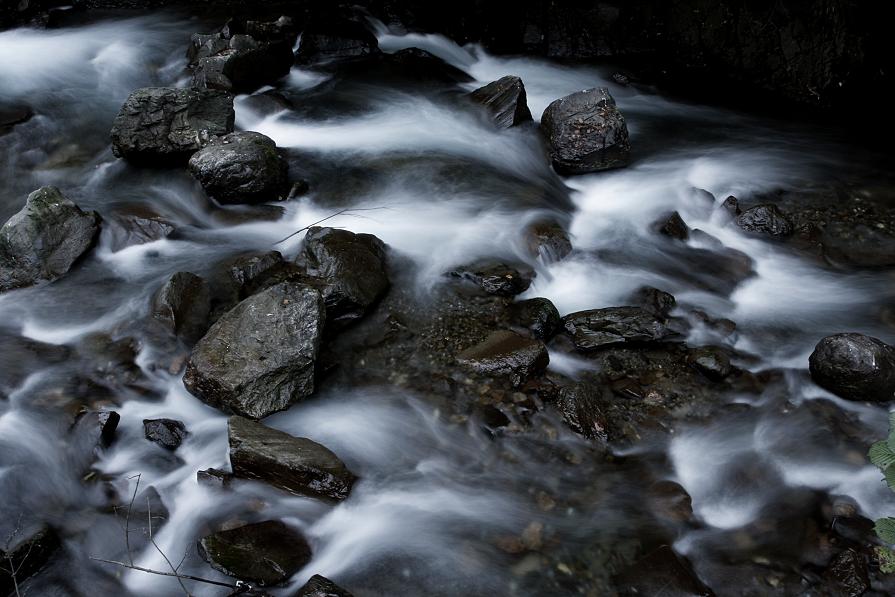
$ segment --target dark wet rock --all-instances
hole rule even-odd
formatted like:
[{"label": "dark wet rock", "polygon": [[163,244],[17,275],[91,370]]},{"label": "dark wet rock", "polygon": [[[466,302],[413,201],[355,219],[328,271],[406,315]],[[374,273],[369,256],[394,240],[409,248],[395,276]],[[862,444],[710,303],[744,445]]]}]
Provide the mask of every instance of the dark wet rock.
[{"label": "dark wet rock", "polygon": [[215,266],[210,277],[213,315],[211,319],[215,320],[242,300],[260,291],[297,277],[300,271],[296,265],[286,261],[278,251],[253,252],[226,259]]},{"label": "dark wet rock", "polygon": [[262,418],[287,407],[313,393],[315,365],[325,318],[324,300],[317,290],[301,285],[285,282],[251,296],[222,316],[196,345],[189,360],[184,378],[184,384],[190,392],[205,402],[222,410],[254,418]]},{"label": "dark wet rock", "polygon": [[262,92],[243,97],[240,106],[245,108],[261,116],[269,116],[287,110],[291,110],[295,108],[295,104],[287,97],[274,89]]},{"label": "dark wet rock", "polygon": [[695,309],[688,312],[695,320],[699,324],[703,325],[708,330],[719,335],[723,339],[729,338],[736,332],[737,326],[735,322],[727,318],[716,318],[701,310]]},{"label": "dark wet rock", "polygon": [[571,241],[567,232],[559,223],[552,221],[538,221],[527,227],[525,231],[525,238],[530,252],[533,256],[541,258],[547,262],[560,261],[569,255],[573,249]]},{"label": "dark wet rock", "polygon": [[291,186],[286,198],[288,200],[295,200],[307,195],[310,189],[310,183],[306,180],[299,180],[294,182]]},{"label": "dark wet rock", "polygon": [[177,449],[189,434],[183,422],[177,420],[167,419],[143,419],[144,433],[147,440],[151,441],[168,450],[172,451]]},{"label": "dark wet rock", "polygon": [[535,276],[534,270],[524,265],[509,265],[505,263],[492,261],[484,261],[460,267],[450,272],[450,276],[470,281],[477,285],[488,294],[510,297],[521,293],[528,289]]},{"label": "dark wet rock", "polygon": [[648,553],[616,577],[618,592],[623,595],[642,595],[697,596],[704,597],[713,596],[714,592],[702,583],[687,560],[679,555],[669,546],[663,545]]},{"label": "dark wet rock", "polygon": [[582,174],[625,166],[629,161],[630,147],[627,127],[624,118],[616,107],[615,102],[606,88],[595,88],[577,92],[551,103],[545,111],[541,120],[541,129],[547,141],[554,167],[561,174]]},{"label": "dark wet rock", "polygon": [[119,390],[126,387],[138,387],[146,380],[143,373],[136,361],[140,351],[140,345],[138,340],[128,336],[117,338],[105,333],[98,332],[83,336],[77,346],[77,351],[90,370],[92,378],[99,383]]},{"label": "dark wet rock", "polygon": [[634,344],[667,341],[677,336],[678,332],[670,328],[663,319],[643,308],[627,306],[582,311],[570,314],[563,318],[565,330],[571,337],[577,349],[586,352],[617,344]]},{"label": "dark wet rock", "polygon": [[94,447],[108,447],[115,440],[117,427],[120,421],[120,415],[113,411],[97,411],[82,413],[77,420],[72,431],[78,438],[78,443]]},{"label": "dark wet rock", "polygon": [[610,423],[605,411],[606,392],[601,386],[590,383],[582,383],[561,389],[557,406],[565,422],[572,430],[589,439],[605,441],[609,438]]},{"label": "dark wet rock", "polygon": [[224,204],[256,203],[281,199],[287,187],[287,162],[280,154],[274,141],[264,135],[254,132],[235,132],[211,141],[189,159],[189,169],[209,196]]},{"label": "dark wet rock", "polygon": [[168,237],[175,229],[174,224],[155,214],[137,214],[122,214],[113,216],[104,223],[104,234],[108,235],[110,251],[115,252],[131,246],[148,243]]},{"label": "dark wet rock", "polygon": [[737,198],[733,196],[729,196],[722,202],[721,208],[725,210],[730,216],[735,217],[739,216],[742,212],[739,206],[739,202]]},{"label": "dark wet rock", "polygon": [[672,294],[653,287],[645,286],[636,290],[631,297],[631,304],[642,307],[660,318],[667,318],[676,305],[676,299]]},{"label": "dark wet rock", "polygon": [[[143,536],[148,536],[150,522],[153,534],[168,522],[170,516],[170,512],[155,487],[149,486],[141,491],[135,496],[131,493],[125,496],[121,496],[115,511],[122,525],[127,524],[134,530],[139,530]],[[131,537],[132,548],[139,548],[141,544],[148,544],[148,540],[138,543],[134,543],[135,537]]]},{"label": "dark wet rock", "polygon": [[508,310],[510,324],[515,327],[524,329],[535,338],[546,341],[553,337],[562,328],[562,319],[557,309],[549,299],[538,297],[514,303]]},{"label": "dark wet rock", "polygon": [[230,460],[234,475],[238,478],[259,480],[294,494],[307,496],[341,500],[347,497],[356,478],[335,454],[323,446],[306,438],[296,437],[242,417],[234,416],[229,421]]},{"label": "dark wet rock", "polygon": [[346,20],[322,20],[306,27],[302,33],[298,49],[296,53],[296,62],[303,64],[312,64],[350,58],[356,58],[374,55],[380,52],[377,39],[368,29],[358,22]]},{"label": "dark wet rock", "polygon": [[827,587],[833,594],[845,597],[859,597],[872,588],[868,572],[868,565],[865,557],[853,549],[846,549],[838,555],[828,567],[823,576]]},{"label": "dark wet rock", "polygon": [[206,469],[197,471],[197,483],[206,487],[218,489],[222,489],[229,486],[232,476],[230,473],[213,468]]},{"label": "dark wet rock", "polygon": [[475,417],[480,421],[486,430],[495,430],[510,425],[511,421],[507,415],[497,406],[490,404],[480,404],[475,406],[474,413]]},{"label": "dark wet rock", "polygon": [[264,521],[214,533],[198,540],[199,555],[215,569],[234,578],[264,586],[278,585],[286,581],[310,561],[312,554],[310,546],[302,534],[279,521]]},{"label": "dark wet rock", "polygon": [[327,318],[331,321],[339,320],[347,321],[359,318],[387,291],[390,285],[387,269],[387,246],[377,237],[367,234],[358,234],[345,230],[330,228],[312,227],[308,231],[304,241],[304,248],[298,259],[299,265],[305,267],[305,273],[315,281],[315,285],[321,289],[327,309]]},{"label": "dark wet rock", "polygon": [[85,212],[64,196],[56,187],[45,186],[31,193],[27,198],[26,205],[0,228],[0,292],[12,289],[30,286],[40,281],[52,281],[66,274],[77,261],[93,246],[100,229],[100,218],[96,212]]},{"label": "dark wet rock", "polygon": [[812,378],[819,385],[845,399],[859,401],[889,401],[895,398],[895,349],[878,339],[858,333],[843,333],[826,337],[817,344],[809,360],[809,367]]},{"label": "dark wet rock", "polygon": [[516,76],[505,76],[474,91],[470,94],[470,98],[475,102],[484,106],[489,112],[494,123],[500,128],[510,128],[525,122],[532,121],[532,116],[527,104],[527,98],[524,85],[521,79]]},{"label": "dark wet rock", "polygon": [[351,593],[335,584],[330,580],[320,575],[315,575],[310,578],[308,582],[299,589],[295,597],[353,597]]},{"label": "dark wet rock", "polygon": [[669,214],[665,214],[652,223],[652,228],[658,233],[671,238],[683,241],[689,239],[689,228],[677,211],[674,211]]},{"label": "dark wet rock", "polygon": [[732,371],[729,352],[719,347],[708,346],[692,349],[688,358],[688,362],[697,370],[711,380],[716,381],[720,381],[727,377]]},{"label": "dark wet rock", "polygon": [[33,110],[28,106],[21,104],[8,104],[0,103],[0,135],[7,133],[15,126],[28,121],[34,116]]},{"label": "dark wet rock", "polygon": [[271,84],[288,75],[294,60],[292,48],[295,38],[282,27],[277,34],[274,26],[261,25],[252,28],[256,34],[224,32],[212,35],[194,34],[187,54],[193,73],[192,87],[224,90],[239,93],[250,92],[266,84]]},{"label": "dark wet rock", "polygon": [[863,223],[843,222],[833,222],[826,225],[821,234],[820,241],[824,256],[830,263],[869,268],[889,268],[895,266],[895,234],[890,230],[873,227]]},{"label": "dark wet rock", "polygon": [[650,485],[647,492],[647,496],[651,506],[650,510],[663,520],[675,523],[681,523],[691,520],[693,516],[692,499],[685,489],[678,483],[668,480],[660,480]]},{"label": "dark wet rock", "polygon": [[525,337],[510,331],[502,330],[491,333],[484,341],[461,352],[457,357],[459,363],[480,374],[496,376],[509,376],[516,386],[531,376],[537,375],[545,371],[550,361],[546,346],[541,341]]},{"label": "dark wet rock", "polygon": [[747,232],[777,237],[785,237],[793,234],[793,227],[790,221],[775,204],[762,204],[749,208],[736,217],[737,225]]},{"label": "dark wet rock", "polygon": [[[42,569],[61,545],[55,532],[46,525],[37,523],[27,524],[13,520],[8,524],[3,524],[3,530],[7,531],[6,536],[0,538],[0,554],[3,564],[0,568],[0,591],[6,595],[20,595],[17,583],[21,583]],[[10,568],[16,571],[14,578],[10,571]]]},{"label": "dark wet rock", "polygon": [[177,272],[171,276],[153,296],[151,310],[154,319],[160,321],[176,335],[189,344],[195,343],[208,330],[210,309],[210,290],[204,279],[189,272]]},{"label": "dark wet rock", "polygon": [[114,122],[111,133],[113,153],[117,156],[138,164],[163,166],[185,164],[191,155],[215,137],[224,135],[233,131],[234,121],[233,96],[224,91],[174,88],[168,87],[150,87],[136,90],[127,98]]},{"label": "dark wet rock", "polygon": [[449,83],[459,83],[473,80],[468,74],[427,51],[419,48],[412,47],[400,50],[392,54],[381,55],[381,58],[385,66],[392,73],[396,73],[402,77],[408,79],[412,78],[419,83],[432,80]]},{"label": "dark wet rock", "polygon": [[72,352],[69,347],[61,345],[45,343],[20,336],[17,330],[11,330],[0,327],[0,397],[12,391],[24,381],[31,373],[55,364],[63,363],[71,358]]}]

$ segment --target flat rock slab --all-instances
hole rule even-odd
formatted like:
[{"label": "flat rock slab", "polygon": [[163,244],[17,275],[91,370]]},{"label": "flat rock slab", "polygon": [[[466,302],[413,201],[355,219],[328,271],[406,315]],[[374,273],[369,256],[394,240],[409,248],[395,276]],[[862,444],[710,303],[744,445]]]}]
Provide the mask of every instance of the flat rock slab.
[{"label": "flat rock slab", "polygon": [[288,165],[272,139],[259,133],[246,131],[232,133],[210,141],[206,146],[195,153],[189,160],[189,169],[209,196],[224,204],[256,203],[280,200],[286,191]]},{"label": "flat rock slab", "polygon": [[527,378],[545,371],[550,360],[547,349],[543,342],[522,336],[512,331],[502,330],[491,334],[482,342],[460,353],[457,358],[459,363],[476,372],[487,375],[509,376],[514,384],[518,385]]},{"label": "flat rock slab", "polygon": [[323,446],[307,438],[300,438],[239,416],[233,416],[229,421],[230,460],[234,475],[239,478],[259,480],[294,494],[340,500],[347,498],[356,477],[335,454]]},{"label": "flat rock slab", "polygon": [[500,128],[509,128],[523,123],[532,121],[532,116],[527,104],[527,97],[524,85],[521,79],[516,76],[505,76],[474,91],[470,94],[470,98],[475,102],[484,106],[490,112],[493,122]]},{"label": "flat rock slab", "polygon": [[616,344],[660,342],[678,336],[677,332],[667,326],[665,320],[640,307],[624,306],[582,311],[567,315],[563,320],[566,332],[570,335],[577,349],[585,352]]}]

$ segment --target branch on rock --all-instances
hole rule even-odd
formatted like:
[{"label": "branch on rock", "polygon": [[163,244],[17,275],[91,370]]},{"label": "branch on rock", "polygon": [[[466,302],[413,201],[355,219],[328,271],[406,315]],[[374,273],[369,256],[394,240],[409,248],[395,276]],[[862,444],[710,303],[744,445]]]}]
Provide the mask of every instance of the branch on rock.
[{"label": "branch on rock", "polygon": [[385,209],[384,207],[374,207],[370,208],[346,208],[338,211],[328,216],[299,229],[286,237],[272,244],[276,245],[281,244],[299,234],[310,229],[310,228],[327,221],[340,215],[351,215],[355,217],[361,217],[354,213],[355,212]]}]

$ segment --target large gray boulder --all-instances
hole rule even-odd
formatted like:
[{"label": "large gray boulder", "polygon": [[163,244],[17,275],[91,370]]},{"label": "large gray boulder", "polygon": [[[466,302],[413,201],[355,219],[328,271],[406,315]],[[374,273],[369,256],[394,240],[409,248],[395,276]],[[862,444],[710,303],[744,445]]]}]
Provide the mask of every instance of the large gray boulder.
[{"label": "large gray boulder", "polygon": [[245,203],[255,203],[278,200],[286,193],[288,164],[279,152],[275,142],[265,135],[255,132],[235,132],[210,141],[208,145],[196,152],[189,160],[189,169],[209,196],[224,204]]},{"label": "large gray boulder", "polygon": [[856,333],[841,333],[822,338],[809,358],[809,367],[812,378],[819,385],[845,399],[859,401],[889,401],[895,399],[895,348],[876,338]]},{"label": "large gray boulder", "polygon": [[679,334],[667,325],[666,320],[643,308],[631,306],[622,306],[582,311],[570,314],[563,319],[564,327],[578,350],[586,352],[596,350],[606,346],[622,344],[635,344],[659,342],[673,338]]},{"label": "large gray boulder", "polygon": [[193,349],[184,378],[186,388],[204,402],[228,412],[252,418],[262,418],[288,407],[313,392],[315,365],[325,319],[325,309],[322,296],[316,289],[288,282],[283,282],[247,298],[219,319]]},{"label": "large gray boulder", "polygon": [[505,76],[474,91],[470,94],[470,98],[475,102],[484,106],[489,112],[495,124],[500,128],[509,128],[532,120],[532,116],[527,104],[527,97],[524,85],[521,79],[516,76]]},{"label": "large gray boulder", "polygon": [[111,133],[113,154],[138,164],[153,165],[180,165],[186,163],[190,156],[215,137],[224,135],[233,131],[234,121],[233,96],[225,91],[200,89],[186,89],[166,87],[149,87],[136,90],[126,100],[115,119]]},{"label": "large gray boulder", "polygon": [[30,286],[38,282],[55,280],[68,272],[78,259],[92,247],[100,230],[100,216],[95,212],[85,212],[63,195],[56,187],[46,186],[31,193],[27,198],[26,205],[0,228],[0,291]]},{"label": "large gray boulder", "polygon": [[594,88],[577,92],[555,101],[548,106],[541,119],[541,128],[547,142],[554,168],[561,174],[582,174],[626,166],[629,161],[630,148],[628,131],[624,117],[617,108],[614,100],[606,88]]}]

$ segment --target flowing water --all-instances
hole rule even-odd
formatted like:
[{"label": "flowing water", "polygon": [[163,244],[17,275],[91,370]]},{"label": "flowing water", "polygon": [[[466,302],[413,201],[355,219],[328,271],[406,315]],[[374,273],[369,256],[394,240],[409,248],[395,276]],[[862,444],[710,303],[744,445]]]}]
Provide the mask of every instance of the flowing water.
[{"label": "flowing water", "polygon": [[[509,73],[522,77],[535,119],[553,99],[593,86],[609,86],[629,124],[635,161],[626,169],[559,181],[544,161],[535,129],[497,130],[445,88],[398,85],[295,68],[281,86],[298,108],[265,114],[245,97],[236,98],[237,127],[262,132],[290,151],[290,162],[316,181],[308,198],[285,203],[280,219],[242,217],[238,210],[213,207],[187,172],[138,170],[114,158],[107,143],[111,122],[129,92],[141,86],[185,84],[183,49],[199,23],[164,15],[44,31],[20,29],[0,33],[0,101],[28,103],[37,115],[0,138],[0,218],[18,212],[28,191],[54,183],[84,209],[96,209],[106,218],[145,206],[178,226],[176,237],[114,251],[107,232],[87,261],[57,283],[0,294],[0,475],[4,517],[22,512],[62,529],[63,552],[34,583],[35,594],[121,594],[114,577],[136,596],[178,594],[175,580],[111,568],[89,557],[123,558],[122,518],[108,509],[110,488],[127,497],[137,481],[155,487],[170,513],[154,540],[189,572],[223,580],[196,556],[195,541],[213,522],[246,515],[246,503],[303,530],[314,547],[314,560],[291,581],[294,588],[316,572],[335,579],[358,595],[559,594],[571,566],[505,554],[492,540],[541,524],[556,556],[624,549],[648,523],[636,498],[642,469],[603,468],[588,443],[557,423],[555,437],[491,436],[473,426],[455,423],[425,397],[388,387],[324,387],[313,399],[267,419],[267,424],[318,441],[336,452],[361,478],[349,499],[336,506],[281,494],[255,483],[224,494],[196,484],[197,470],[228,467],[226,416],[194,399],[153,356],[164,349],[142,330],[150,295],[175,271],[208,272],[213,263],[247,250],[268,250],[292,232],[346,207],[357,209],[327,223],[377,235],[416,266],[415,282],[423,296],[444,282],[443,271],[482,256],[528,261],[539,274],[526,296],[549,297],[562,313],[619,304],[638,286],[650,284],[675,294],[681,312],[694,307],[738,323],[735,348],[753,356],[749,369],[781,369],[785,395],[718,396],[731,405],[706,424],[678,425],[672,434],[627,449],[688,490],[699,525],[678,535],[674,548],[690,557],[699,575],[723,595],[725,568],[712,557],[738,530],[791,503],[798,488],[851,496],[866,517],[895,514],[895,503],[861,452],[829,435],[814,402],[833,405],[833,417],[850,423],[860,444],[884,434],[887,419],[880,408],[841,401],[812,384],[804,371],[815,342],[828,333],[859,330],[892,342],[895,336],[878,314],[891,295],[889,274],[834,271],[776,244],[743,235],[694,189],[705,189],[718,198],[809,188],[832,175],[864,177],[862,155],[817,130],[670,99],[643,88],[618,86],[607,71],[528,58],[497,57],[434,35],[397,35],[377,29],[383,51],[422,47],[471,75],[470,90]],[[690,224],[753,258],[756,273],[727,295],[695,282],[698,265],[663,251],[648,224],[673,208]],[[75,391],[120,412],[119,438],[93,466],[108,483],[84,478],[84,455],[66,438]],[[95,367],[83,346],[101,332],[139,339],[137,383],[94,388],[88,379]],[[568,223],[576,253],[559,263],[532,259],[521,240],[525,225],[547,215]],[[141,437],[143,418],[182,419],[191,432],[175,459]],[[552,370],[573,377],[588,368],[588,361],[553,351]],[[575,507],[541,508],[531,497],[542,488],[574,498]],[[167,566],[157,550],[135,538],[137,564],[159,569]],[[28,339],[70,350],[78,358],[28,349]],[[289,257],[299,251],[301,235],[275,246]],[[196,595],[224,595],[227,590],[195,584]],[[691,340],[698,345],[706,332],[695,326]],[[549,591],[539,583],[556,576]]]}]

